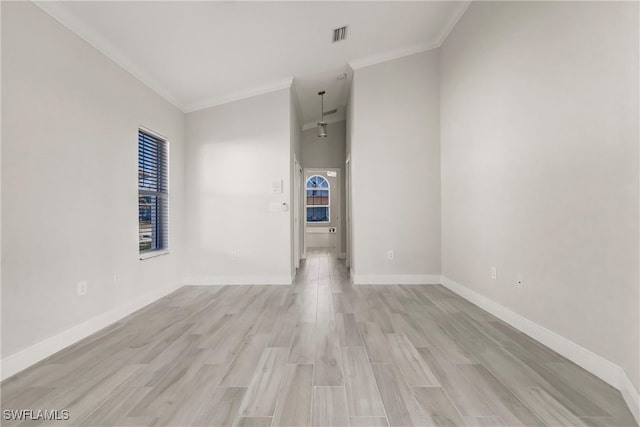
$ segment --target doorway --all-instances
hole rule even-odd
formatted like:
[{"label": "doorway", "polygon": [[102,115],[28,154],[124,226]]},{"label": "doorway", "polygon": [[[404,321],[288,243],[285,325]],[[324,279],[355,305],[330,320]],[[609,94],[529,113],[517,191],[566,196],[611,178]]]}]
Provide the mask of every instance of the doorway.
[{"label": "doorway", "polygon": [[337,259],[345,248],[342,239],[344,225],[341,207],[341,185],[340,168],[305,168],[303,181],[304,203],[304,240],[305,256],[308,251],[327,251]]}]

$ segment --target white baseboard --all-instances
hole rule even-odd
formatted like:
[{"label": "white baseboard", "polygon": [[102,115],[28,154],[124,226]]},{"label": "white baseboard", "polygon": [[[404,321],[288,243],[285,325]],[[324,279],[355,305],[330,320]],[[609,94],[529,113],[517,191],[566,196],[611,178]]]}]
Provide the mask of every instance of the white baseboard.
[{"label": "white baseboard", "polygon": [[612,384],[611,385],[619,389],[625,401],[631,412],[635,418],[637,423],[640,425],[640,394],[631,381],[631,380],[624,370],[619,366],[620,372],[620,376],[619,380],[620,386],[618,387]]},{"label": "white baseboard", "polygon": [[357,285],[432,285],[441,284],[441,275],[416,274],[414,275],[409,274],[393,275],[364,275],[356,274],[352,276],[353,278],[353,283]]},{"label": "white baseboard", "polygon": [[186,277],[184,280],[184,284],[189,286],[198,285],[202,286],[205,285],[215,286],[226,285],[291,285],[292,281],[292,277],[289,275],[268,275],[264,276],[252,275],[235,275],[231,276],[196,276]]},{"label": "white baseboard", "polygon": [[2,359],[0,363],[0,378],[4,380],[71,345],[135,312],[144,307],[177,290],[180,286],[173,286],[149,293],[119,306],[107,312],[97,316],[34,345]]},{"label": "white baseboard", "polygon": [[443,275],[442,283],[445,287],[476,305],[515,328],[555,351],[622,392],[625,402],[636,419],[640,424],[640,396],[623,368],[550,330],[514,312],[486,297],[458,283]]}]

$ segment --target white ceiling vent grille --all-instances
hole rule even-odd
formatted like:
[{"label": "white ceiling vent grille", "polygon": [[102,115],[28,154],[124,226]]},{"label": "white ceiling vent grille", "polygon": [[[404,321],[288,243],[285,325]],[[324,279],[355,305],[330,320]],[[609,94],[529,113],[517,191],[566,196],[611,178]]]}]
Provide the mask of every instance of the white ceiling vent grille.
[{"label": "white ceiling vent grille", "polygon": [[334,43],[345,39],[347,34],[347,26],[344,26],[333,30],[333,41]]}]

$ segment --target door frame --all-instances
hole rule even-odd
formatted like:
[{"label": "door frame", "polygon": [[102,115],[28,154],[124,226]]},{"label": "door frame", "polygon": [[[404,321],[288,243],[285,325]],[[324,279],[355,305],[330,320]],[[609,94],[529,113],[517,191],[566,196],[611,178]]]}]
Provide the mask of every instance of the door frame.
[{"label": "door frame", "polygon": [[[336,258],[340,257],[342,229],[341,224],[341,198],[343,189],[341,187],[341,180],[342,168],[331,168],[333,167],[323,168],[314,167],[312,168],[304,168],[303,176],[301,181],[305,183],[302,187],[303,195],[304,193],[303,214],[304,222],[303,235],[306,235],[306,180],[307,173],[322,172],[333,171],[337,172],[336,181],[336,186],[338,189],[338,195],[337,199],[338,207],[338,220],[336,236],[337,241],[336,246]],[[306,241],[303,246],[306,259]],[[331,207],[329,212],[333,212],[333,207]]]},{"label": "door frame", "polygon": [[[293,202],[294,210],[294,266],[296,270],[300,267],[300,261],[302,257],[301,244],[303,248],[304,246],[303,240],[304,236],[301,232],[302,226],[300,221],[302,212],[301,203],[302,191],[302,187],[301,183],[303,179],[303,171],[294,153],[294,204]],[[301,240],[301,233],[303,235]]]},{"label": "door frame", "polygon": [[345,204],[346,204],[345,208],[346,248],[346,266],[350,272],[352,261],[352,243],[351,206],[352,199],[351,188],[351,157],[348,155],[345,162]]}]

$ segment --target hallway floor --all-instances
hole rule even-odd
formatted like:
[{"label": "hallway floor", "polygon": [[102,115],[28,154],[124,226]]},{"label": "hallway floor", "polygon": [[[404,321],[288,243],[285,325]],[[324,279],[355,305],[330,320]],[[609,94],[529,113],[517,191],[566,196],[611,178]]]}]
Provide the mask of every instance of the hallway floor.
[{"label": "hallway floor", "polygon": [[[440,286],[352,286],[345,265],[326,253],[311,251],[292,286],[237,286],[185,287],[2,383],[2,410],[69,410],[70,421],[31,422],[24,425],[152,426],[388,426],[636,426],[619,392],[572,363]],[[4,426],[21,424],[3,419]]]}]

